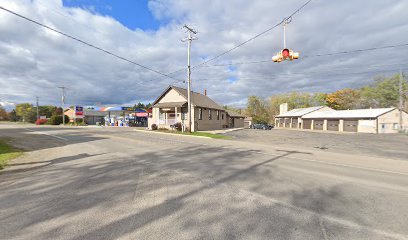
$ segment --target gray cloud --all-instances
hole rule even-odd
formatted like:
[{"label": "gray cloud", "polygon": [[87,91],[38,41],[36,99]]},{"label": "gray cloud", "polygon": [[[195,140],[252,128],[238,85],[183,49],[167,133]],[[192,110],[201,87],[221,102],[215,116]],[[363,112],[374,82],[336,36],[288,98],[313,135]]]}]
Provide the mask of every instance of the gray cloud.
[{"label": "gray cloud", "polygon": [[[278,1],[253,0],[220,1],[196,0],[193,4],[186,0],[149,0],[149,8],[157,19],[167,19],[169,23],[156,31],[130,30],[112,18],[78,8],[64,8],[61,1],[0,0],[0,5],[8,8],[132,60],[167,73],[183,68],[186,64],[186,44],[179,41],[186,35],[180,26],[185,23],[190,24],[199,31],[199,40],[193,42],[192,53],[192,65],[197,64],[228,49],[274,25],[302,4],[304,0]],[[0,99],[9,102],[33,102],[36,96],[40,96],[42,103],[59,104],[61,91],[55,87],[63,85],[68,87],[67,98],[68,104],[129,104],[141,101],[152,101],[170,84],[185,85],[181,81],[186,78],[185,70],[173,76],[181,80],[176,82],[117,59],[30,23],[0,10]],[[401,64],[408,63],[407,47],[343,55],[306,58],[293,62],[235,65],[233,71],[227,66],[195,68],[192,75],[194,90],[201,92],[206,89],[211,97],[222,104],[243,105],[248,96],[254,94],[266,97],[272,94],[293,91],[332,91],[346,87],[358,87],[366,84],[377,74],[394,74]],[[408,2],[400,0],[391,1],[331,1],[315,0],[296,16],[288,27],[288,46],[300,52],[301,56],[404,43],[408,42],[408,15],[404,14],[408,6]],[[279,27],[209,64],[269,60],[282,46],[282,28]],[[237,81],[229,81],[232,76]]]}]

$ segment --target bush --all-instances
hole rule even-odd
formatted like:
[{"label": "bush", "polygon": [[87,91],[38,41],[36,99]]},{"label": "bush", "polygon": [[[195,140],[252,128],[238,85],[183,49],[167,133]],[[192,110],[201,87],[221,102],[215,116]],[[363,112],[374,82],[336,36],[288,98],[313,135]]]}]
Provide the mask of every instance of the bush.
[{"label": "bush", "polygon": [[151,127],[152,130],[158,130],[158,126],[156,124],[152,124]]},{"label": "bush", "polygon": [[47,123],[48,119],[37,119],[35,123],[37,125],[43,125]]},{"label": "bush", "polygon": [[[60,115],[53,115],[47,122],[47,124],[52,125],[59,125],[63,123],[62,118],[62,116]],[[65,123],[68,123],[69,121],[69,117],[65,115]]]},{"label": "bush", "polygon": [[182,124],[179,122],[175,124],[174,127],[177,131],[182,131]]}]

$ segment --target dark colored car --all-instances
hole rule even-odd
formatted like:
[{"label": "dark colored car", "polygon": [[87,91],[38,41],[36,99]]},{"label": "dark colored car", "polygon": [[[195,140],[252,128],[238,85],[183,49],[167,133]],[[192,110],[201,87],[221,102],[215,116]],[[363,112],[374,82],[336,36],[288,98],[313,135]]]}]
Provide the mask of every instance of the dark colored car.
[{"label": "dark colored car", "polygon": [[254,124],[249,128],[256,129],[270,130],[274,127],[272,125],[264,124]]}]

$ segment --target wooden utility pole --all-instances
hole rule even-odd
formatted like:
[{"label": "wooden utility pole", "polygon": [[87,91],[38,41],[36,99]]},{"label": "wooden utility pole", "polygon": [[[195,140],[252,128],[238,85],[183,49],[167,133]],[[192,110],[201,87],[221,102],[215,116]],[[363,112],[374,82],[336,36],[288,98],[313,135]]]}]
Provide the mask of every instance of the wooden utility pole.
[{"label": "wooden utility pole", "polygon": [[192,117],[191,110],[191,67],[190,60],[191,44],[192,40],[196,40],[197,38],[192,37],[192,34],[197,34],[197,32],[188,26],[186,25],[182,26],[187,29],[188,35],[187,42],[188,40],[188,84],[187,88],[188,94],[188,126],[189,132],[191,132],[192,122],[191,115]]}]

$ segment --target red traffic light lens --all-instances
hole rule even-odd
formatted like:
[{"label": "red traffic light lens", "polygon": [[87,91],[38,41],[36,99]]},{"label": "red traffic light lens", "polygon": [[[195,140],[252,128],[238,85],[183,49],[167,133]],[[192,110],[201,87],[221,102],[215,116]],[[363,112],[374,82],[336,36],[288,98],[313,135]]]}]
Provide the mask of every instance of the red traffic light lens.
[{"label": "red traffic light lens", "polygon": [[289,50],[287,49],[283,49],[282,52],[282,56],[285,58],[289,57]]}]

